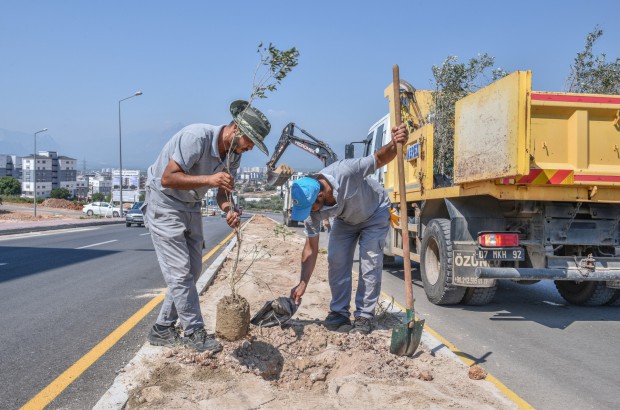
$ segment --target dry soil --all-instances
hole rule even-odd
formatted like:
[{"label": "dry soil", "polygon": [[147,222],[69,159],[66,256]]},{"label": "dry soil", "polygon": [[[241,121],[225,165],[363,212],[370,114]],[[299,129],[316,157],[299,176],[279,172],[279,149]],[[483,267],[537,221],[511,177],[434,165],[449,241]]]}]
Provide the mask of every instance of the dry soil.
[{"label": "dry soil", "polygon": [[[184,347],[161,348],[161,354],[142,363],[132,383],[135,387],[130,393],[126,409],[212,409],[350,409],[371,408],[428,409],[451,408],[499,409],[518,408],[487,381],[469,379],[467,366],[447,355],[435,353],[422,344],[412,359],[389,354],[390,329],[395,319],[391,314],[379,312],[376,319],[377,330],[368,335],[349,335],[346,326],[338,332],[330,332],[321,325],[321,320],[326,316],[330,297],[325,249],[321,249],[314,274],[299,310],[287,326],[271,328],[251,328],[248,337],[235,342],[222,341],[225,349],[214,356],[196,353]],[[243,232],[240,271],[247,273],[239,284],[239,293],[249,301],[252,314],[268,300],[287,295],[299,279],[300,255],[304,240],[267,218],[257,215]],[[227,277],[231,264],[229,259],[224,265],[213,284],[201,298],[202,311],[210,332],[215,328],[215,308],[218,300],[230,293]]]}]

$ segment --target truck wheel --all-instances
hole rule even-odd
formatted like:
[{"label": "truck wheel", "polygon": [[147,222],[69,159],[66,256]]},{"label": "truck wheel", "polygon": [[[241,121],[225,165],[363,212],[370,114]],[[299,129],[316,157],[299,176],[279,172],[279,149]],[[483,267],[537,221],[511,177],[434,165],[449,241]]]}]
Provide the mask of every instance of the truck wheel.
[{"label": "truck wheel", "polygon": [[296,227],[298,226],[298,222],[293,220],[289,217],[287,217],[286,219],[285,217],[286,225],[286,226],[291,227]]},{"label": "truck wheel", "polygon": [[421,245],[421,259],[420,263],[421,271],[421,275],[427,297],[433,304],[441,305],[458,304],[463,298],[466,288],[452,285],[452,247],[450,231],[450,221],[446,219],[434,219],[427,226],[424,233]]},{"label": "truck wheel", "polygon": [[611,306],[620,306],[620,289],[616,289],[614,294],[610,300],[606,303],[606,305]]},{"label": "truck wheel", "polygon": [[614,295],[616,289],[607,288],[605,282],[591,281],[580,282],[568,281],[555,281],[556,288],[562,297],[568,302],[572,304],[586,306],[600,306],[610,301]]},{"label": "truck wheel", "polygon": [[470,287],[466,289],[465,294],[463,298],[461,303],[468,305],[474,305],[478,306],[485,305],[491,302],[495,294],[497,289],[497,285],[490,287]]},{"label": "truck wheel", "polygon": [[396,265],[396,258],[393,256],[384,254],[383,259],[383,266],[390,267],[392,267]]}]

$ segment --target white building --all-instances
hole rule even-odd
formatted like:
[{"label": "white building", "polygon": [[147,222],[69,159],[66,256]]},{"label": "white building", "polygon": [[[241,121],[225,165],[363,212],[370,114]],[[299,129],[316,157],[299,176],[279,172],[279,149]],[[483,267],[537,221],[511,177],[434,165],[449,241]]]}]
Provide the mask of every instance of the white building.
[{"label": "white building", "polygon": [[106,195],[110,195],[112,191],[112,180],[99,176],[100,177],[90,178],[88,182],[89,186],[89,197],[92,197],[92,194],[99,193]]},{"label": "white building", "polygon": [[60,188],[66,188],[74,197],[76,188],[76,172],[77,160],[66,156],[58,156],[57,152],[53,151],[39,151],[36,156],[36,165],[35,162],[35,156],[22,157],[22,195],[30,197],[34,197],[35,191],[35,180],[36,182],[36,193],[37,197],[48,197],[53,189]]}]

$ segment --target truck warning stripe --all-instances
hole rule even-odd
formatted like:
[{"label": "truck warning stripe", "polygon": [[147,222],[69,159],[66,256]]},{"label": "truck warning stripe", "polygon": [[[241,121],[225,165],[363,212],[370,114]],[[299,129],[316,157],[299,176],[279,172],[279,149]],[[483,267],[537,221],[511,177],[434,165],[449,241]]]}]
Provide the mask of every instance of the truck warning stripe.
[{"label": "truck warning stripe", "polygon": [[507,185],[520,184],[545,185],[572,184],[576,179],[572,170],[554,170],[533,168],[528,175],[519,177],[505,178],[501,178],[501,184]]},{"label": "truck warning stripe", "polygon": [[549,184],[562,184],[573,172],[574,171],[568,170],[557,170],[549,179],[546,183]]},{"label": "truck warning stripe", "polygon": [[620,97],[602,96],[590,96],[584,95],[582,96],[576,95],[556,94],[540,93],[531,93],[531,100],[564,102],[585,103],[614,104],[620,104]]}]

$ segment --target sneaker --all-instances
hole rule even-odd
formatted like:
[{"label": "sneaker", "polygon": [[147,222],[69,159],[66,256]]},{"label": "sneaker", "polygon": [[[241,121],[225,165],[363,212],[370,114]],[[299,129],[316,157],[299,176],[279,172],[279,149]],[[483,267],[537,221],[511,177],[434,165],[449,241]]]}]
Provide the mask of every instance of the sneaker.
[{"label": "sneaker", "polygon": [[183,338],[182,342],[192,348],[200,352],[210,351],[212,353],[216,353],[222,350],[222,345],[215,339],[214,335],[209,335],[204,328],[197,330],[193,333],[188,336]]},{"label": "sneaker", "polygon": [[363,335],[369,334],[372,330],[372,326],[371,319],[364,317],[360,316],[355,319],[355,320],[352,328],[349,333],[356,333],[365,334]]},{"label": "sneaker", "polygon": [[329,313],[324,321],[324,326],[329,330],[336,330],[344,325],[351,325],[350,319],[339,313],[333,311]]},{"label": "sneaker", "polygon": [[178,344],[179,338],[175,325],[165,326],[155,324],[151,329],[147,337],[147,339],[151,345],[172,347]]}]

